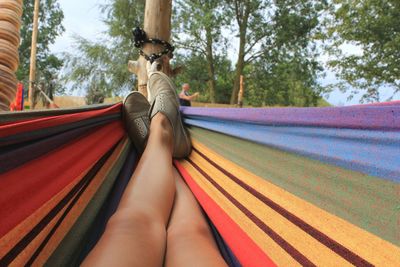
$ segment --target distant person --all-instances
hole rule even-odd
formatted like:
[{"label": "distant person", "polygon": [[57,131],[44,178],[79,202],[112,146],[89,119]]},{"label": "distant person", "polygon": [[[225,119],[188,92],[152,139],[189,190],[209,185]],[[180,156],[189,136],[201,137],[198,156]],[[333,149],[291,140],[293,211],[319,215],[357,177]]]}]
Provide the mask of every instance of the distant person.
[{"label": "distant person", "polygon": [[191,106],[191,101],[197,98],[199,94],[198,92],[197,92],[192,95],[189,94],[190,86],[188,83],[186,83],[182,85],[182,90],[179,95],[180,105],[183,106]]}]

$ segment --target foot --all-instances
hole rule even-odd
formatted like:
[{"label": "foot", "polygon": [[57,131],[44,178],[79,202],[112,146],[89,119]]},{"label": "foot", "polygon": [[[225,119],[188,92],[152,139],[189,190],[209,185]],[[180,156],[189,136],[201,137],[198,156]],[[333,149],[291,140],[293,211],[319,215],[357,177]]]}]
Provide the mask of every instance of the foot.
[{"label": "foot", "polygon": [[150,123],[148,115],[150,105],[146,98],[140,93],[136,91],[129,94],[125,99],[123,105],[123,119],[128,135],[133,143],[138,153],[142,154],[145,148],[145,147],[149,133],[149,127]]},{"label": "foot", "polygon": [[161,139],[164,144],[170,144],[169,148],[172,156],[174,145],[174,141],[173,130],[170,123],[169,119],[163,114],[160,112],[152,118],[150,126],[150,131],[151,135],[149,136],[149,140],[153,134],[157,133],[157,138]]},{"label": "foot", "polygon": [[[151,107],[149,113],[151,119],[159,113],[164,114],[168,119],[173,130],[174,140],[173,158],[185,158],[191,153],[191,141],[188,134],[183,125],[180,113],[178,96],[172,81],[169,77],[162,72],[156,71],[149,72],[148,87],[148,92],[151,103]],[[152,64],[157,64],[156,62]]]}]

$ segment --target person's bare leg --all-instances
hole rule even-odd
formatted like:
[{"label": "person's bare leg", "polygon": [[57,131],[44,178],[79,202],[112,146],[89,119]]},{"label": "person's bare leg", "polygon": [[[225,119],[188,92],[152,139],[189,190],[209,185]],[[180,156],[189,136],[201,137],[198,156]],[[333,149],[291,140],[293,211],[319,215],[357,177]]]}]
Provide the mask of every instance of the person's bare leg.
[{"label": "person's bare leg", "polygon": [[149,267],[162,265],[165,253],[166,241],[166,229],[173,204],[175,192],[175,182],[173,176],[172,156],[173,142],[172,128],[165,116],[159,113],[152,120],[150,127],[150,134],[146,148],[132,177],[124,193],[116,212],[110,219],[103,235],[99,241],[83,263],[84,266],[142,266]]},{"label": "person's bare leg", "polygon": [[165,267],[196,266],[227,266],[219,251],[208,224],[199,205],[189,189],[180,176],[178,172],[174,168],[174,174],[176,185],[176,191],[175,200],[170,220],[167,231],[167,246],[165,262]]}]

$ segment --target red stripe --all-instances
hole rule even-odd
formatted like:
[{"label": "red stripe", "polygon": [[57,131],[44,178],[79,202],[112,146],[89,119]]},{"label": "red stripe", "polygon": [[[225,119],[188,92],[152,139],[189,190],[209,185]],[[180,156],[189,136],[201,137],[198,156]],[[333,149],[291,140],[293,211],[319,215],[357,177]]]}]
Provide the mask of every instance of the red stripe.
[{"label": "red stripe", "polygon": [[62,147],[33,161],[27,163],[18,168],[8,172],[0,176],[0,187],[2,191],[0,195],[0,238],[4,235],[45,203],[67,185],[86,171],[116,144],[124,136],[124,129],[121,122],[117,121],[97,129],[94,133],[73,141]]},{"label": "red stripe", "polygon": [[188,160],[192,165],[194,167],[217,189],[233,204],[239,209],[255,224],[266,234],[288,253],[289,255],[303,266],[316,266],[308,258],[295,248],[264,222],[249,210],[232,195],[230,194],[210,176],[196,164],[189,159]]},{"label": "red stripe", "polygon": [[119,103],[108,108],[104,109],[90,111],[63,115],[47,117],[8,124],[0,126],[0,137],[8,136],[24,132],[34,131],[39,129],[53,127],[65,124],[83,120],[99,116],[102,116],[121,112],[121,104]]},{"label": "red stripe", "polygon": [[297,226],[304,231],[330,249],[351,263],[356,266],[374,266],[363,258],[329,237],[320,231],[310,225],[295,215],[291,213],[267,197],[250,186],[228,171],[224,169],[201,152],[194,148],[196,152],[213,166],[224,174],[244,189],[249,192],[272,209],[284,217],[292,223]]},{"label": "red stripe", "polygon": [[190,175],[178,161],[174,161],[178,170],[207,214],[216,227],[223,238],[243,266],[258,266],[262,267],[269,266],[276,266],[274,262],[269,258],[249,236],[235,223],[221,207],[212,199],[207,194],[193,179]]}]

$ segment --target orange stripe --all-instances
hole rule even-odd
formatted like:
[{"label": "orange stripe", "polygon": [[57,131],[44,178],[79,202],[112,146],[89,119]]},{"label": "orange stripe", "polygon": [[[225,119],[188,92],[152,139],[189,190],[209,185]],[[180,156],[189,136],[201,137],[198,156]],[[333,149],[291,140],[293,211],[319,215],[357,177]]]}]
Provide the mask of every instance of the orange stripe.
[{"label": "orange stripe", "polygon": [[120,157],[126,146],[130,141],[125,137],[118,145],[113,153],[92,181],[88,188],[85,191],[58,228],[35,261],[33,265],[44,265],[47,260],[70,230],[77,220],[89,203],[104,181],[108,174],[112,169],[114,167],[115,163]]},{"label": "orange stripe", "polygon": [[[219,207],[226,212],[242,231],[246,233],[250,239],[254,241],[260,249],[278,265],[293,266],[301,266],[267,235],[239,209],[234,205],[215,187],[187,161],[180,161],[181,164],[191,176],[196,184],[212,199],[216,202]],[[234,252],[237,249],[235,244],[229,244]]]},{"label": "orange stripe", "polygon": [[29,244],[13,261],[10,265],[11,266],[25,266],[28,261],[39,247],[41,244],[45,239],[64,212],[68,207],[68,204],[73,200],[70,200],[66,206],[62,209],[60,211],[46,226]]},{"label": "orange stripe", "polygon": [[218,205],[201,187],[193,178],[189,173],[188,170],[183,167],[182,162],[175,161],[175,165],[195,196],[221,235],[238,260],[245,266],[258,266],[262,267],[271,266],[276,266],[276,265],[247,234],[247,233],[240,228],[223,208]]},{"label": "orange stripe", "polygon": [[234,174],[245,183],[252,187],[290,212],[339,243],[346,247],[372,264],[382,266],[400,265],[400,248],[362,229],[301,199],[273,184],[225,159],[213,151],[197,141],[193,140],[194,147],[195,147],[220,166]]},{"label": "orange stripe", "polygon": [[[190,158],[200,166],[200,168],[213,177],[213,179],[240,203],[250,211],[253,215],[270,228],[278,235],[302,255],[312,262],[325,266],[351,266],[351,264],[309,235],[290,221],[262,202],[249,192],[237,184],[223,173],[218,170],[200,156],[197,152],[193,152]],[[291,255],[294,252],[286,249],[287,253]]]},{"label": "orange stripe", "polygon": [[0,258],[4,257],[14,246],[40,222],[70,191],[86,174],[88,170],[92,168],[92,165],[88,169],[76,178],[67,186],[61,191],[47,202],[30,216],[22,222],[0,239]]}]

